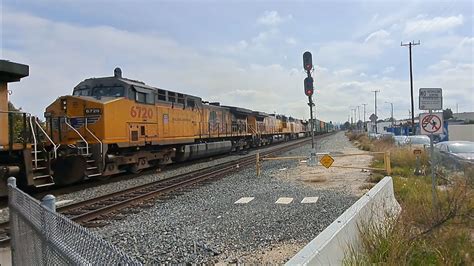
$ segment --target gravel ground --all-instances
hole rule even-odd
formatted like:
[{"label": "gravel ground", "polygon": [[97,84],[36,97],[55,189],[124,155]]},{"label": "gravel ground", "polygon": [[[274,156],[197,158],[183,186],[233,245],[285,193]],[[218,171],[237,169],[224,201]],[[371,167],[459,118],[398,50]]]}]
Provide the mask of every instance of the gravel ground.
[{"label": "gravel ground", "polygon": [[[351,194],[332,190],[324,190],[308,186],[290,179],[276,177],[283,171],[289,171],[299,165],[297,161],[266,161],[261,177],[256,177],[254,168],[250,167],[230,176],[208,184],[195,187],[180,195],[137,213],[115,221],[106,227],[91,229],[146,264],[162,263],[284,263],[299,249],[312,239],[358,199]],[[347,142],[341,141],[345,137],[339,133],[316,142],[321,150],[337,152],[344,149]],[[290,151],[282,155],[309,155],[310,145]],[[281,197],[290,197],[294,200],[288,205],[274,203]],[[252,201],[246,204],[233,204],[242,197],[255,197]],[[306,197],[320,197],[316,203],[299,203]],[[277,252],[283,256],[261,256]],[[292,247],[290,251],[281,249],[286,246]]]}]

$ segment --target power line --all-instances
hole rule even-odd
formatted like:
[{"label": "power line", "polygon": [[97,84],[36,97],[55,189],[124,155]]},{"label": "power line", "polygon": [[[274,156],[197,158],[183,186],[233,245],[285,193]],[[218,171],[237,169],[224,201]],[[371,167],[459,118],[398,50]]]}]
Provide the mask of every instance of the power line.
[{"label": "power line", "polygon": [[415,135],[415,131],[414,114],[414,105],[413,86],[413,82],[412,63],[412,46],[420,45],[420,41],[419,41],[416,43],[413,41],[406,44],[401,43],[401,46],[408,46],[409,48],[409,54],[410,74],[410,78],[411,104],[411,108],[412,128],[412,135]]}]

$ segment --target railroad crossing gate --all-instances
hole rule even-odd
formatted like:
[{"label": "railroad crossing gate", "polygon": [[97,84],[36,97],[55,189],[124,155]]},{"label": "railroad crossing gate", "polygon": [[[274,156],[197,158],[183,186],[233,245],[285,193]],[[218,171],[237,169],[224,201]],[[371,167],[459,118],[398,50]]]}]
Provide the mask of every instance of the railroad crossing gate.
[{"label": "railroad crossing gate", "polygon": [[420,120],[421,134],[426,135],[434,134],[434,135],[443,133],[443,114],[441,113],[424,113],[420,115]]},{"label": "railroad crossing gate", "polygon": [[328,168],[333,164],[334,160],[330,155],[326,154],[324,156],[323,155],[319,161],[324,167]]}]

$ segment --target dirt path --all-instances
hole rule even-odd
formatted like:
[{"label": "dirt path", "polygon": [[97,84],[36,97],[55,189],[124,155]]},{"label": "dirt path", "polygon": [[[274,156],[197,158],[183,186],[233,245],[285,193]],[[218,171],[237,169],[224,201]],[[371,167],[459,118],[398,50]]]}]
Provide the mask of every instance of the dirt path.
[{"label": "dirt path", "polygon": [[[309,186],[313,186],[319,189],[329,189],[347,192],[360,197],[373,185],[365,181],[370,174],[368,170],[338,168],[334,167],[326,168],[321,166],[313,167],[308,166],[306,162],[302,161],[297,167],[280,172],[279,177],[284,178],[292,179],[303,182]],[[343,132],[339,132],[322,143],[318,152],[328,152],[336,154],[346,154],[365,153],[352,145],[347,139]],[[354,156],[340,157],[334,156],[334,166],[368,167],[372,160],[372,155],[362,155],[358,156]]]}]

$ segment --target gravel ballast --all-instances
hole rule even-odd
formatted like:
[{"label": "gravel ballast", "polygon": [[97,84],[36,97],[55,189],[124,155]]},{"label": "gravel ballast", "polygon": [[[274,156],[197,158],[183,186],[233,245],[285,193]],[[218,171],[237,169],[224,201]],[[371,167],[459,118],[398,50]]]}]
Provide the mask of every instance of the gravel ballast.
[{"label": "gravel ballast", "polygon": [[[231,263],[249,263],[258,262],[283,263],[292,256],[294,252],[282,257],[269,258],[264,261],[251,259],[253,254],[262,254],[285,244],[295,244],[302,247],[332,222],[358,198],[348,193],[331,190],[323,190],[308,186],[290,179],[276,178],[283,171],[290,171],[300,162],[294,161],[265,161],[261,176],[256,177],[255,168],[250,167],[239,172],[207,184],[195,187],[140,212],[126,216],[123,220],[113,220],[110,225],[100,228],[91,229],[144,263],[214,263],[218,262]],[[323,151],[338,152],[348,144],[342,132],[317,141],[318,152]],[[311,146],[307,145],[281,155],[308,155]],[[243,197],[255,197],[250,203],[242,204],[233,203]],[[290,204],[278,204],[274,203],[281,197],[293,198]],[[300,203],[306,197],[319,197],[316,203]]]}]

